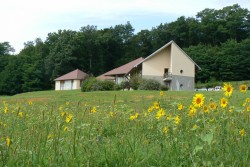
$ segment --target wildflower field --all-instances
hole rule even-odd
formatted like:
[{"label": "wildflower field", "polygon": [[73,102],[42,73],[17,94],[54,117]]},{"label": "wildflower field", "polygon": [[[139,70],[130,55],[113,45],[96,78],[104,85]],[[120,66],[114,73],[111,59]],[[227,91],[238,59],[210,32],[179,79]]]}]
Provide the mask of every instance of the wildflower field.
[{"label": "wildflower field", "polygon": [[250,166],[250,92],[246,90],[245,84],[233,89],[231,84],[225,83],[222,91],[206,92],[134,91],[89,92],[71,91],[50,91],[27,93],[9,97],[0,97],[0,166],[137,166],[236,166],[245,167]]}]

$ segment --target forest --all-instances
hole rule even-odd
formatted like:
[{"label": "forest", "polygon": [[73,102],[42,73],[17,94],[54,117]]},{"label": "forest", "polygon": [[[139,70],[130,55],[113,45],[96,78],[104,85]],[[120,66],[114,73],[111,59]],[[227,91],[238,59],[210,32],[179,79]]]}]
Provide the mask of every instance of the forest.
[{"label": "forest", "polygon": [[250,13],[248,9],[243,8],[237,4],[217,10],[207,8],[197,13],[195,17],[189,17],[181,16],[175,21],[168,23],[162,23],[158,26],[154,27],[150,30],[142,30],[136,33],[129,21],[125,24],[116,25],[108,28],[100,29],[93,25],[82,26],[79,31],[65,30],[60,30],[48,33],[45,42],[38,38],[33,41],[28,41],[24,43],[24,48],[17,54],[11,54],[14,48],[7,42],[0,43],[0,95],[11,95],[24,92],[54,89],[54,79],[61,75],[77,69],[77,68],[94,76],[97,76],[126,63],[140,57],[146,57],[173,39],[202,69],[196,73],[196,82],[205,83],[211,81],[233,81],[250,80]]}]

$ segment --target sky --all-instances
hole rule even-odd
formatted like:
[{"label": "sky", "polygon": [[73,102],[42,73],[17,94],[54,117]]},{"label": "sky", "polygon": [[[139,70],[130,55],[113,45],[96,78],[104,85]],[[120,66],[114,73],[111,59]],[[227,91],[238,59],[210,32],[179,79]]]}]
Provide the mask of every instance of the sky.
[{"label": "sky", "polygon": [[45,42],[48,33],[56,32],[61,29],[72,30],[79,31],[81,27],[89,25],[97,26],[97,29],[109,28],[121,24],[125,24],[129,21],[135,30],[136,33],[144,29],[150,30],[154,27],[158,26],[162,23],[169,23],[175,21],[181,16],[190,17],[195,17],[197,13],[207,8],[214,9],[218,9],[235,4],[239,4],[243,8],[250,10],[250,0],[0,0],[0,42],[9,42],[11,46],[15,49],[15,54],[19,53],[20,50],[24,48],[24,42],[33,41],[37,38],[41,38]]}]

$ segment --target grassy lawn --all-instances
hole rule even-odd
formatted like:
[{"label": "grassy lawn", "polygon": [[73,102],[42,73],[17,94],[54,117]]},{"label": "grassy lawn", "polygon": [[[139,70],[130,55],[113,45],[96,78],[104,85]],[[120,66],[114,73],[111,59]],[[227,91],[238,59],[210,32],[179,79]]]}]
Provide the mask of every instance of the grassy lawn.
[{"label": "grassy lawn", "polygon": [[[0,159],[1,166],[144,166],[250,166],[250,151],[249,147],[250,141],[249,135],[250,131],[249,125],[250,109],[249,91],[242,93],[238,90],[234,91],[230,97],[225,96],[222,91],[214,92],[194,92],[190,91],[176,92],[166,91],[161,96],[159,91],[129,91],[83,92],[77,91],[45,91],[25,93],[6,97],[0,97],[0,126],[1,130],[0,147],[1,154]],[[223,97],[227,100],[226,106],[222,107],[220,101]],[[200,98],[193,103],[193,99],[198,93]]]}]

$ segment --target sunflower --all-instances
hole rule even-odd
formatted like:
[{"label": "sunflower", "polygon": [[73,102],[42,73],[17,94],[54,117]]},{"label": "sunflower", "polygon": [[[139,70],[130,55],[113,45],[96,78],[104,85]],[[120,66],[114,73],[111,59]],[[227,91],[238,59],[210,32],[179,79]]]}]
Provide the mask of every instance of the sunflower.
[{"label": "sunflower", "polygon": [[204,102],[204,98],[206,98],[202,95],[204,94],[196,94],[193,98],[193,105],[196,107],[201,107],[202,106]]},{"label": "sunflower", "polygon": [[166,134],[167,134],[167,133],[169,130],[169,128],[165,126],[164,128],[163,126],[162,132]]},{"label": "sunflower", "polygon": [[159,108],[159,104],[156,100],[154,103],[154,107],[157,111]]},{"label": "sunflower", "polygon": [[243,84],[244,85],[240,85],[240,87],[239,87],[241,92],[244,93],[246,92],[247,88],[247,86]]},{"label": "sunflower", "polygon": [[161,108],[157,113],[156,115],[156,119],[160,119],[161,117],[165,115],[165,111]]},{"label": "sunflower", "polygon": [[177,106],[179,111],[183,110],[184,107],[183,104],[179,103]]},{"label": "sunflower", "polygon": [[209,112],[209,108],[207,106],[203,106],[203,111],[204,113],[208,113]]},{"label": "sunflower", "polygon": [[164,94],[164,92],[162,91],[160,91],[160,96],[163,96]]},{"label": "sunflower", "polygon": [[197,110],[196,110],[194,106],[190,105],[189,107],[189,111],[188,115],[193,118],[195,115]]},{"label": "sunflower", "polygon": [[220,106],[223,108],[225,108],[228,104],[228,100],[225,98],[221,98],[220,102]]},{"label": "sunflower", "polygon": [[217,107],[216,103],[212,102],[209,103],[209,107],[211,110],[215,110]]},{"label": "sunflower", "polygon": [[229,83],[224,83],[224,87],[222,88],[224,91],[224,95],[227,96],[231,96],[232,92],[233,92],[233,88],[231,84]]},{"label": "sunflower", "polygon": [[70,114],[66,117],[66,123],[68,123],[72,120],[73,116],[74,115]]},{"label": "sunflower", "polygon": [[250,111],[250,105],[248,106],[247,106],[246,110],[249,111]]},{"label": "sunflower", "polygon": [[11,143],[11,140],[8,136],[6,139],[6,145],[9,147]]},{"label": "sunflower", "polygon": [[244,128],[243,130],[242,128],[239,132],[239,133],[242,137],[246,135]]},{"label": "sunflower", "polygon": [[177,126],[180,122],[181,118],[178,116],[177,115],[174,119],[174,122]]}]

